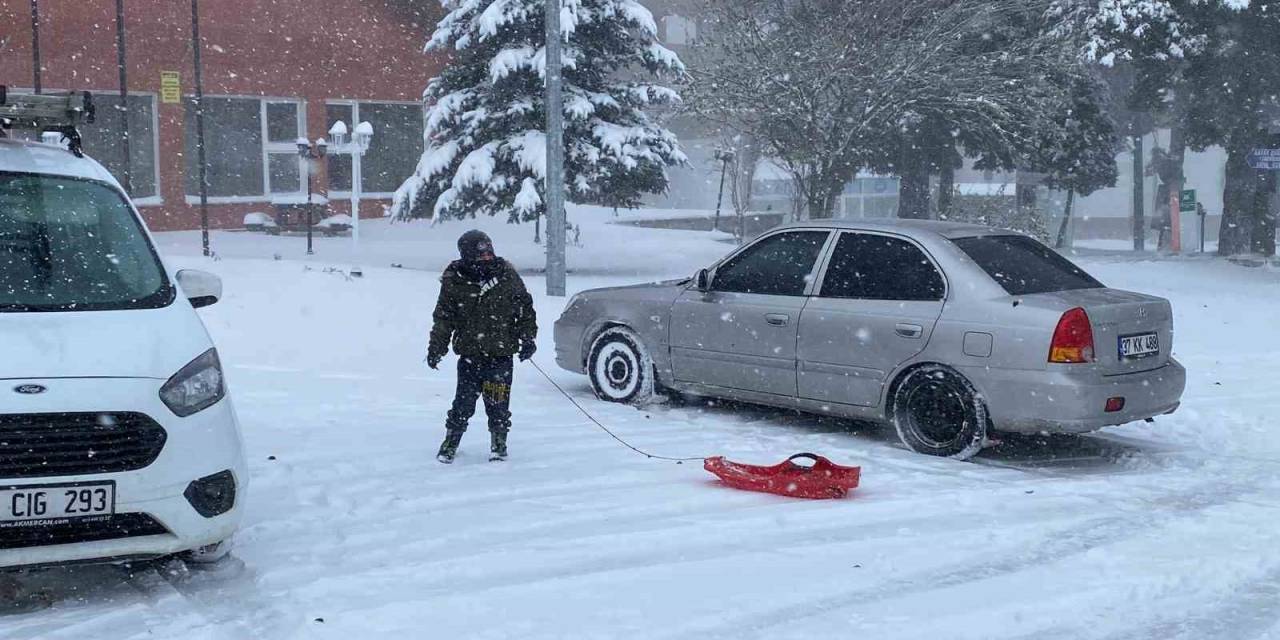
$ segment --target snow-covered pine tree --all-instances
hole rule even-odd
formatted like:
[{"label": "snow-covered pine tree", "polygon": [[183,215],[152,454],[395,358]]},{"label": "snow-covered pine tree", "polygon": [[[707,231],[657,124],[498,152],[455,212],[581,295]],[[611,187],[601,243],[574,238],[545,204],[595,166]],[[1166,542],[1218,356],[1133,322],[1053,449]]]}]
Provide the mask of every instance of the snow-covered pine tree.
[{"label": "snow-covered pine tree", "polygon": [[1085,59],[1110,67],[1118,60],[1159,61],[1178,60],[1200,51],[1208,41],[1208,34],[1185,12],[1204,8],[1240,11],[1249,8],[1250,0],[1050,0],[1047,17],[1060,21],[1059,31],[1064,34],[1074,33],[1083,37],[1082,55]]},{"label": "snow-covered pine tree", "polygon": [[[447,11],[425,49],[451,58],[439,76],[431,79],[423,96],[428,105],[425,133],[425,151],[414,174],[397,190],[392,211],[397,218],[461,218],[483,214],[506,214],[512,221],[532,219],[543,212],[545,191],[544,0],[442,0]],[[656,41],[657,28],[651,13],[634,0],[562,0],[562,16],[567,199],[574,202],[636,207],[642,194],[663,192],[667,187],[666,168],[687,161],[674,136],[644,110],[674,105],[680,99],[675,91],[658,83],[665,76],[683,74],[684,68],[677,56]]]}]

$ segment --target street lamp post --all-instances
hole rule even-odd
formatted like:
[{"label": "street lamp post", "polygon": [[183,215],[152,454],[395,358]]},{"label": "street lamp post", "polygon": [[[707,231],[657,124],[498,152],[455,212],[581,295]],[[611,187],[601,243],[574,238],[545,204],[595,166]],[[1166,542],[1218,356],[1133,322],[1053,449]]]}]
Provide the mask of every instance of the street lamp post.
[{"label": "street lamp post", "polygon": [[315,172],[313,164],[326,157],[328,144],[324,138],[320,138],[315,141],[314,148],[305,137],[299,137],[296,141],[299,155],[303,160],[303,167],[306,174],[305,179],[307,187],[306,218],[307,255],[313,255],[313,228],[314,224],[313,215],[313,191],[312,178]]},{"label": "street lamp post", "polygon": [[[345,122],[337,121],[331,126],[329,133],[334,153],[338,153],[350,155],[352,164],[351,179],[351,207],[353,250],[353,261],[358,263],[359,253],[359,224],[360,220],[359,209],[362,192],[362,158],[370,147],[374,132],[373,126],[367,120],[355,125],[353,133],[348,141],[348,129]],[[352,277],[361,277],[362,273],[359,266],[354,264],[351,271]]]}]

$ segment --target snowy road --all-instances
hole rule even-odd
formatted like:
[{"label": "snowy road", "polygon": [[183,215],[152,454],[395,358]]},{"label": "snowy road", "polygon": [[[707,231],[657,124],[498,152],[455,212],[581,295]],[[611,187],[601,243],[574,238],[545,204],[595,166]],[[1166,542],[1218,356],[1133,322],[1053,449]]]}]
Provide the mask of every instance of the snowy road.
[{"label": "snowy road", "polygon": [[[591,400],[587,380],[553,369],[549,326],[564,301],[538,297],[543,331],[539,361],[597,416],[639,446],[669,455],[724,454],[743,461],[772,462],[798,451],[815,451],[864,468],[863,487],[846,501],[805,502],[723,489],[695,464],[660,463],[634,455],[595,429],[526,364],[517,368],[511,462],[488,464],[483,426],[474,426],[451,468],[433,462],[454,375],[424,369],[421,353],[437,283],[432,272],[368,267],[362,281],[308,267],[255,240],[219,236],[225,260],[173,255],[175,264],[210,269],[225,277],[227,299],[203,313],[220,347],[245,431],[252,474],[248,515],[236,552],[244,567],[174,577],[151,571],[128,579],[112,568],[63,569],[30,576],[23,586],[53,604],[41,611],[0,616],[0,637],[9,639],[256,638],[805,638],[824,631],[869,638],[1280,638],[1280,430],[1272,419],[1280,405],[1280,273],[1205,260],[1139,261],[1112,256],[1079,259],[1107,284],[1168,296],[1176,311],[1176,355],[1188,366],[1189,382],[1183,410],[1149,425],[1132,425],[1089,437],[1007,441],[970,464],[922,457],[903,450],[886,429],[752,407],[666,404],[639,410]],[[727,249],[708,234],[646,231],[651,247],[668,246],[671,258],[571,280],[573,289],[686,273]],[[438,231],[447,240],[404,259],[443,265],[457,226]],[[370,250],[369,264],[386,264],[410,246]],[[162,239],[169,254],[189,253],[189,237]]]}]

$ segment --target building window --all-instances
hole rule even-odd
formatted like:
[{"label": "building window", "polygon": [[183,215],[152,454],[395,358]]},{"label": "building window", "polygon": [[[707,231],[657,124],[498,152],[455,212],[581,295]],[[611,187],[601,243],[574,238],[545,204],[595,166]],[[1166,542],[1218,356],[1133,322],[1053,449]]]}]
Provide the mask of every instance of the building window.
[{"label": "building window", "polygon": [[[230,97],[205,97],[205,115],[204,119],[208,196],[215,198],[263,199],[266,194],[296,194],[302,191],[302,161],[297,152],[296,141],[303,129],[304,109],[299,101]],[[186,134],[185,147],[187,194],[192,197],[199,195],[199,172],[194,99],[188,99],[186,106]]]},{"label": "building window", "polygon": [[303,128],[301,106],[298,102],[268,101],[263,103],[266,141],[265,149],[269,194],[295,194],[302,191],[302,158],[299,157],[296,142]]},{"label": "building window", "polygon": [[[159,196],[157,156],[158,132],[156,116],[155,95],[130,94],[127,101],[130,142],[130,179],[132,183],[131,197],[136,200],[148,198],[158,200]],[[83,149],[88,156],[96,160],[123,184],[125,162],[121,143],[120,95],[106,92],[93,92],[93,101],[97,111],[95,122],[83,122],[77,127],[83,138]],[[23,136],[34,140],[40,140],[38,135]],[[28,89],[11,93],[31,93]]]},{"label": "building window", "polygon": [[[260,99],[242,98],[204,97],[204,134],[208,196],[220,198],[262,196],[264,192],[263,132],[262,103]],[[194,196],[200,193],[196,127],[196,106],[193,99],[187,99],[185,125],[186,192]]]},{"label": "building window", "polygon": [[[369,194],[389,194],[395,191],[414,170],[423,152],[423,107],[416,103],[359,102],[353,103],[330,104],[326,106],[326,123],[328,127],[338,120],[345,122],[350,130],[355,122],[367,121],[375,128],[371,146],[362,160],[362,192]],[[350,192],[352,183],[351,158],[344,154],[332,154],[328,161],[329,188],[336,192]]]},{"label": "building window", "polygon": [[[157,137],[155,95],[129,95],[126,103],[129,138],[129,175],[131,186],[131,197],[135,199],[155,198],[159,195],[156,156]],[[93,96],[97,112],[95,122],[81,124],[80,129],[86,154],[95,159],[123,184],[125,160],[120,141],[122,137],[120,111],[122,102],[120,96],[100,93]]]},{"label": "building window", "polygon": [[[330,191],[351,192],[351,156],[344,154],[332,153],[327,156],[327,174]],[[343,121],[350,131],[352,125],[354,104],[326,104],[326,132],[336,121]],[[375,129],[375,139],[378,133]]]}]

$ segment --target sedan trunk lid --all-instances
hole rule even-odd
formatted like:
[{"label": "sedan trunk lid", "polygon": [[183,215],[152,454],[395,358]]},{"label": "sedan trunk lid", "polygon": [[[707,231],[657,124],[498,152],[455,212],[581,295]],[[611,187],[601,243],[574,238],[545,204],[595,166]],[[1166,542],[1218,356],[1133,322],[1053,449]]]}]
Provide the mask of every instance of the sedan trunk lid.
[{"label": "sedan trunk lid", "polygon": [[[1092,322],[1096,363],[1104,375],[1120,375],[1157,369],[1167,364],[1171,355],[1173,331],[1171,304],[1163,298],[1111,288],[1092,288],[1036,294],[1024,297],[1025,301],[1060,308],[1064,313],[1071,308],[1082,307]],[[1125,338],[1139,338],[1149,346],[1155,346],[1157,350],[1149,354],[1122,356],[1121,340]],[[1155,345],[1150,345],[1148,335],[1155,335]]]}]

